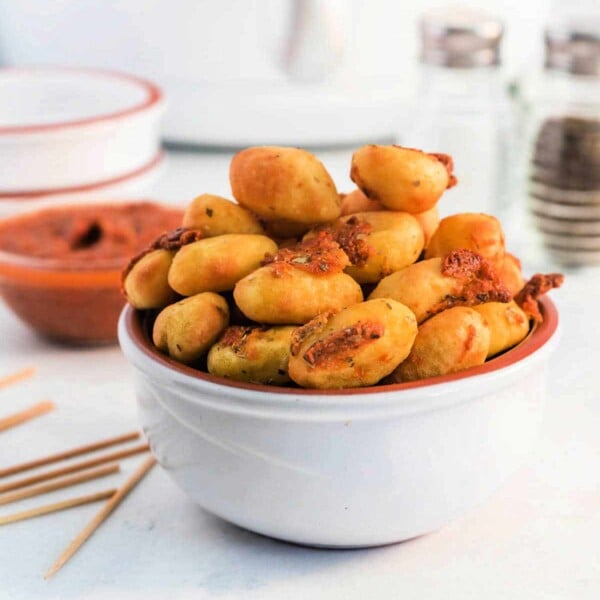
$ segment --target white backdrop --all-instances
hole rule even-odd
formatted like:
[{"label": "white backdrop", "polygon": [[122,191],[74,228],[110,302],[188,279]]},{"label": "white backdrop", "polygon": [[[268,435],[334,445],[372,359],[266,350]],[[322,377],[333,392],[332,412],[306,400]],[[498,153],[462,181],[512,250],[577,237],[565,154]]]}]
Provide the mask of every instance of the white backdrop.
[{"label": "white backdrop", "polygon": [[[321,14],[330,26],[307,41],[309,59],[322,60],[328,75],[322,82],[309,86],[291,79],[284,67],[293,6],[292,0],[0,0],[0,62],[11,64],[48,63],[110,67],[146,76],[163,85],[172,101],[165,123],[174,140],[185,136],[192,126],[197,127],[197,135],[211,141],[236,142],[235,135],[222,136],[226,128],[244,133],[238,141],[243,144],[254,134],[249,122],[270,142],[268,128],[290,129],[290,136],[303,143],[320,143],[318,133],[323,132],[323,139],[342,139],[344,131],[364,119],[363,128],[354,134],[360,138],[366,132],[381,133],[394,106],[413,98],[417,86],[418,54],[418,17],[426,9],[450,4],[431,0],[300,0]],[[507,77],[521,76],[541,65],[544,24],[568,11],[588,14],[599,6],[594,0],[472,0],[461,3],[499,15],[507,27],[502,51]],[[295,128],[291,128],[288,114],[299,116]],[[343,112],[342,127],[332,122]],[[317,126],[310,117],[321,117]],[[330,51],[331,64],[323,57]],[[260,106],[248,108],[249,101]]]}]

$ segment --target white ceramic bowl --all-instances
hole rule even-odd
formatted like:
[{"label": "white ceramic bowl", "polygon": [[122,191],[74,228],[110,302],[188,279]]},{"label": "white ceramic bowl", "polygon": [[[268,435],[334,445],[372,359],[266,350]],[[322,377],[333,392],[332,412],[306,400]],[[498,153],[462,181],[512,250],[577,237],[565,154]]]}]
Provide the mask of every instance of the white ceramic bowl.
[{"label": "white ceramic bowl", "polygon": [[552,301],[542,300],[544,320],[522,344],[482,366],[448,376],[413,383],[326,392],[236,383],[195,371],[158,353],[148,340],[140,314],[128,306],[121,315],[118,333],[122,349],[134,368],[140,419],[153,451],[162,467],[188,495],[205,509],[237,525],[262,534],[297,543],[331,547],[364,547],[400,541],[434,530],[485,500],[522,464],[536,436],[543,405],[545,368],[556,339],[558,316]]},{"label": "white ceramic bowl", "polygon": [[64,193],[92,186],[100,186],[139,174],[156,163],[160,154],[159,122],[164,106],[162,91],[153,83],[125,74],[101,70],[51,67],[0,68],[0,200],[7,198],[41,196],[51,193]]}]

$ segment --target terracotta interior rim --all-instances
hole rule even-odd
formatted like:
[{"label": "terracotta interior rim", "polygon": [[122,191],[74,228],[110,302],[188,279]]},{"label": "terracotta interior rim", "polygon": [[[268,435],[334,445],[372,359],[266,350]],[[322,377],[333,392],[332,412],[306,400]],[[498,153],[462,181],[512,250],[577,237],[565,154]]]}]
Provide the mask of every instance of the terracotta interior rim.
[{"label": "terracotta interior rim", "polygon": [[558,312],[553,302],[546,296],[539,300],[543,321],[535,325],[529,335],[521,343],[482,365],[470,368],[460,372],[411,382],[353,388],[331,389],[326,390],[284,386],[273,386],[262,384],[241,382],[209,374],[171,359],[153,346],[144,329],[142,311],[138,311],[129,305],[126,306],[122,315],[125,331],[136,348],[139,351],[152,361],[163,367],[206,383],[219,385],[226,389],[234,389],[273,394],[291,394],[303,396],[339,396],[365,394],[372,394],[421,388],[454,381],[469,379],[478,375],[488,374],[508,367],[533,354],[547,343],[555,333],[558,327]]},{"label": "terracotta interior rim", "polygon": [[135,84],[146,92],[146,98],[133,106],[103,114],[82,118],[50,123],[33,123],[20,125],[0,126],[0,135],[13,135],[41,133],[87,126],[135,115],[160,104],[164,99],[164,94],[160,87],[151,81],[138,76],[116,70],[90,67],[74,67],[62,65],[35,65],[31,66],[8,66],[0,68],[0,76],[4,73],[36,73],[43,72],[82,73],[123,80]]}]

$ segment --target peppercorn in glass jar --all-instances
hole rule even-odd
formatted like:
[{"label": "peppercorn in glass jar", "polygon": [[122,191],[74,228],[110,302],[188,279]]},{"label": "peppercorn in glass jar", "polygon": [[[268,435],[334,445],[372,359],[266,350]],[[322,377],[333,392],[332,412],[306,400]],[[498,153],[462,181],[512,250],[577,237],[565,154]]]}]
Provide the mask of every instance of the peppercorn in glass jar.
[{"label": "peppercorn in glass jar", "polygon": [[576,267],[600,264],[600,24],[588,20],[586,23],[563,23],[546,29],[546,52],[544,73],[529,91],[529,142],[526,149],[527,165],[528,212],[536,229],[545,252],[558,266]]}]

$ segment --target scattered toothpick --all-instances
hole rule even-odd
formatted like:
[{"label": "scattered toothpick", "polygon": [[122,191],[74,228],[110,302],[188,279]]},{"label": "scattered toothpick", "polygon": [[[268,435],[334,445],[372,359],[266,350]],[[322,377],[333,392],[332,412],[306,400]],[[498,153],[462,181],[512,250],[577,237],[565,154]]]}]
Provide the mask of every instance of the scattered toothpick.
[{"label": "scattered toothpick", "polygon": [[55,404],[50,401],[46,400],[38,403],[30,407],[6,417],[0,419],[0,432],[16,426],[49,412],[55,408]]},{"label": "scattered toothpick", "polygon": [[58,462],[119,444],[124,443],[138,439],[140,436],[140,431],[135,431],[129,433],[74,448],[51,455],[15,465],[6,468],[0,469],[0,478],[16,474],[39,467]]},{"label": "scattered toothpick", "polygon": [[[6,504],[47,493],[116,473],[121,469],[118,464],[105,464],[104,463],[148,451],[150,446],[145,443],[137,446],[83,461],[60,468],[6,483],[0,486],[0,505]],[[71,543],[47,572],[44,579],[51,578],[76,552],[156,463],[156,459],[152,456],[144,461],[141,465],[121,487],[75,497],[0,517],[0,526],[32,518],[103,500],[108,500],[105,505]],[[0,470],[0,478],[6,477],[140,438],[140,433],[135,431],[15,465]],[[53,402],[45,400],[6,417],[0,418],[0,432],[19,425],[57,408]],[[36,368],[30,367],[0,378],[0,389],[33,376]],[[72,473],[76,474],[68,477],[63,476]],[[94,469],[98,465],[104,465]]]},{"label": "scattered toothpick", "polygon": [[63,467],[5,483],[0,485],[0,493],[2,493],[29,486],[94,467],[145,452],[149,451],[149,444],[145,443],[130,448],[110,453]]},{"label": "scattered toothpick", "polygon": [[152,468],[156,462],[155,457],[148,457],[142,464],[106,503],[93,519],[88,524],[72,541],[67,548],[43,577],[47,579],[54,575],[77,551],[93,533],[106,519],[133,488],[147,473]]},{"label": "scattered toothpick", "polygon": [[121,469],[118,464],[110,464],[96,469],[92,469],[72,476],[63,478],[58,480],[0,495],[0,505],[4,505],[13,502],[58,490],[109,475],[117,472]]},{"label": "scattered toothpick", "polygon": [[83,505],[110,498],[116,493],[117,489],[112,489],[77,497],[76,497],[23,511],[0,517],[0,526],[9,524],[24,520],[33,518]]},{"label": "scattered toothpick", "polygon": [[34,367],[29,367],[21,370],[12,374],[0,378],[0,389],[1,389],[10,385],[29,378],[35,374],[36,370]]}]

